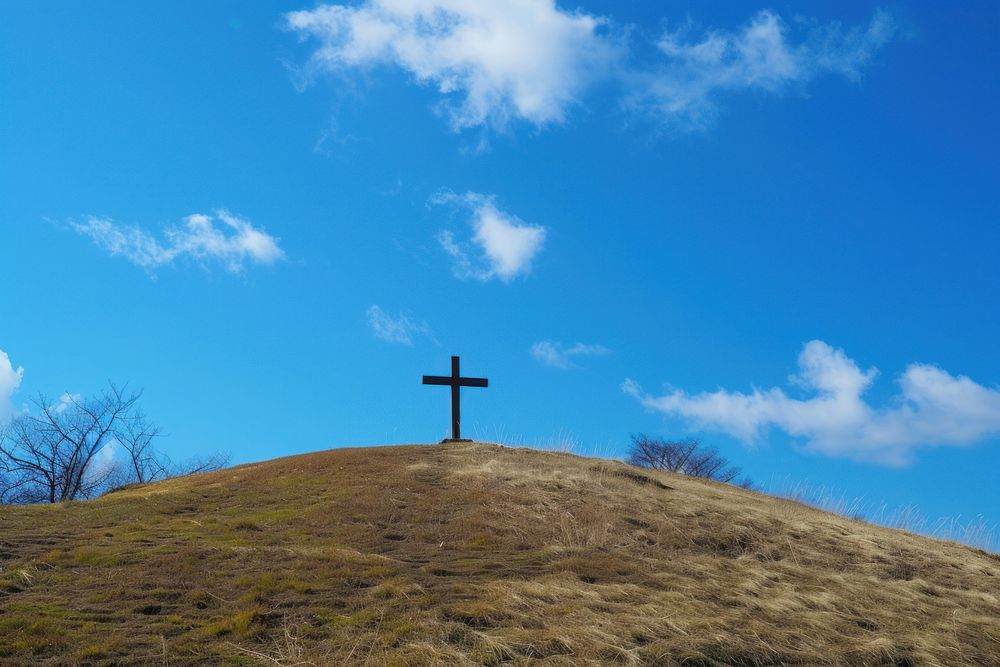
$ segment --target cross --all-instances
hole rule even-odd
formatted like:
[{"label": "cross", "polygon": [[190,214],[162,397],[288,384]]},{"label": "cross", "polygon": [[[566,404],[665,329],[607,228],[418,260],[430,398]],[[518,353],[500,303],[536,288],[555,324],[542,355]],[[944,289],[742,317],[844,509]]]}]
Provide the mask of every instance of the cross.
[{"label": "cross", "polygon": [[485,378],[465,378],[460,376],[459,361],[459,356],[451,356],[451,362],[452,372],[451,376],[423,376],[423,385],[442,385],[451,387],[452,422],[452,440],[461,440],[460,429],[461,418],[460,413],[460,387],[464,386],[473,387],[487,387],[489,381]]}]

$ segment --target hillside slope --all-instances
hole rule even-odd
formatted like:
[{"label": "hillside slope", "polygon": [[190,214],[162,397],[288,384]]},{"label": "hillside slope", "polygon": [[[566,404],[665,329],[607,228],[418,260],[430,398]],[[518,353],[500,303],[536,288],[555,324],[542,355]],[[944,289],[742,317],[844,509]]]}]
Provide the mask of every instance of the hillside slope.
[{"label": "hillside slope", "polygon": [[775,664],[942,665],[1000,665],[1000,558],[981,551],[869,525],[738,488],[569,455],[477,444],[332,450],[126,489],[97,500],[64,505],[0,508],[0,664],[399,664],[544,664],[771,665]]}]

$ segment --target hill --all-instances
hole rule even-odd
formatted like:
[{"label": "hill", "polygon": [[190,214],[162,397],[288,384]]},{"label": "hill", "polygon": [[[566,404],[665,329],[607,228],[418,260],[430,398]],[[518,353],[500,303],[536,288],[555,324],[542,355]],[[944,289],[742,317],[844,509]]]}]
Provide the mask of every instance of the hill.
[{"label": "hill", "polygon": [[93,501],[59,505],[0,508],[0,664],[289,665],[655,664],[660,665],[1000,665],[1000,556],[859,522],[743,489],[571,455],[474,443],[332,450],[128,488]]}]

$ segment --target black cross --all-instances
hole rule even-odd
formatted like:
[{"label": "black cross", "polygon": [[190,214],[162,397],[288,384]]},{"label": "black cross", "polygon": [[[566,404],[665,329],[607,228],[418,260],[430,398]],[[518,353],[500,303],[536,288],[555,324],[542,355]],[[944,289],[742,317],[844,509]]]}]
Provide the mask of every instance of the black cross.
[{"label": "black cross", "polygon": [[452,420],[452,440],[461,440],[460,429],[461,416],[460,411],[460,387],[464,386],[473,387],[488,387],[488,380],[484,378],[464,378],[460,376],[459,356],[451,356],[452,376],[423,376],[423,385],[442,385],[451,387]]}]

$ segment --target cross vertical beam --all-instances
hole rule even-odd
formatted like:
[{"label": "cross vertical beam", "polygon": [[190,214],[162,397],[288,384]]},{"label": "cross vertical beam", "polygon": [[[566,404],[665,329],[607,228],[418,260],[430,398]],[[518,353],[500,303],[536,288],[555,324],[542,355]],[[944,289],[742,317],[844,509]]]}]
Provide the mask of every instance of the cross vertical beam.
[{"label": "cross vertical beam", "polygon": [[451,387],[452,436],[453,439],[461,439],[460,431],[461,417],[460,394],[461,381],[459,356],[451,356],[451,376],[452,380]]},{"label": "cross vertical beam", "polygon": [[460,358],[456,356],[451,356],[451,376],[423,376],[423,384],[430,385],[449,386],[451,390],[452,428],[452,440],[461,440],[460,426],[461,422],[460,388],[464,386],[471,387],[488,387],[488,378],[465,378],[460,375]]}]

